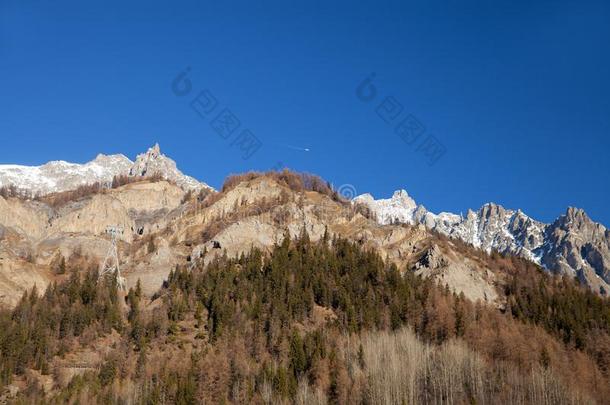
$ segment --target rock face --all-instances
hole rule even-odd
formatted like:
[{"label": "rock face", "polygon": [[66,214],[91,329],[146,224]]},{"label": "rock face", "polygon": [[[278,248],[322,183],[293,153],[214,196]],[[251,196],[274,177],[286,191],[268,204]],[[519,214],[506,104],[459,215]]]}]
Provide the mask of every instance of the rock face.
[{"label": "rock face", "polygon": [[460,217],[454,222],[435,220],[431,228],[449,236],[458,238],[470,244],[487,252],[494,250],[523,257],[536,262],[540,262],[534,251],[543,243],[544,224],[536,221],[524,214],[519,210],[515,211],[506,209],[496,204],[485,204],[477,213],[469,210],[465,218]]},{"label": "rock face", "polygon": [[402,190],[395,193],[392,198],[376,200],[369,194],[356,197],[354,201],[365,204],[375,213],[380,224],[402,223],[419,224],[453,238],[457,238],[487,252],[496,251],[525,258],[534,262],[553,272],[577,277],[585,284],[605,296],[610,293],[610,233],[603,225],[593,222],[582,210],[570,208],[552,224],[547,224],[534,220],[519,210],[511,210],[492,203],[486,204],[477,211],[469,210],[465,217],[449,213],[434,214],[429,211],[423,205],[419,205]]},{"label": "rock face", "polygon": [[583,210],[570,207],[567,212],[546,228],[544,245],[539,249],[541,260],[545,267],[576,276],[584,283],[590,286],[601,294],[607,296],[610,292],[610,231],[602,225],[592,221]]},{"label": "rock face", "polygon": [[153,147],[149,148],[147,152],[137,156],[135,163],[131,167],[128,172],[129,176],[146,177],[144,176],[160,175],[166,179],[176,183],[182,188],[186,190],[200,189],[201,187],[211,188],[205,184],[200,182],[189,176],[185,175],[177,169],[176,163],[171,159],[161,154],[159,145],[155,144]]},{"label": "rock face", "polygon": [[25,289],[36,285],[42,290],[53,277],[52,261],[59,256],[68,258],[75,254],[83,255],[95,261],[102,261],[109,247],[108,236],[105,231],[110,227],[120,227],[123,231],[119,239],[123,248],[163,229],[176,216],[186,192],[168,181],[142,181],[107,190],[69,202],[59,207],[53,207],[40,202],[11,197],[7,198],[0,197],[0,303],[14,305]]},{"label": "rock face", "polygon": [[374,209],[376,215],[379,223],[385,225],[395,223],[406,223],[413,224],[417,223],[415,211],[417,210],[418,206],[415,201],[411,198],[405,190],[397,190],[390,199],[383,199],[375,200],[371,194],[366,194],[356,197],[355,201],[363,203]]},{"label": "rock face", "polygon": [[493,273],[485,271],[479,271],[479,266],[470,258],[462,256],[457,256],[450,251],[444,252],[438,245],[433,245],[424,253],[415,265],[415,273],[422,276],[434,278],[437,282],[448,285],[456,291],[462,292],[466,296],[473,300],[479,300],[483,302],[496,302],[498,297],[498,293],[494,286],[496,283],[496,277]]},{"label": "rock face", "polygon": [[177,169],[175,162],[161,153],[159,145],[156,144],[145,153],[138,155],[134,163],[122,154],[110,155],[99,154],[94,160],[84,164],[71,163],[63,161],[53,161],[40,166],[0,165],[0,187],[7,186],[14,186],[19,190],[28,192],[34,195],[43,195],[76,189],[80,186],[95,183],[110,184],[115,176],[123,175],[140,177],[158,175],[177,184],[185,190],[211,188],[189,176],[185,175]]},{"label": "rock face", "polygon": [[392,198],[376,200],[369,194],[355,198],[354,201],[366,204],[375,213],[380,224],[403,223],[424,225],[428,228],[439,232],[445,235],[461,239],[477,248],[490,252],[494,250],[504,253],[514,254],[535,261],[539,261],[534,251],[544,243],[544,236],[545,224],[536,221],[529,217],[519,210],[515,211],[506,209],[501,206],[492,203],[484,205],[476,212],[469,210],[465,217],[445,212],[438,214],[431,213],[423,205],[419,205],[402,190],[395,193]]}]

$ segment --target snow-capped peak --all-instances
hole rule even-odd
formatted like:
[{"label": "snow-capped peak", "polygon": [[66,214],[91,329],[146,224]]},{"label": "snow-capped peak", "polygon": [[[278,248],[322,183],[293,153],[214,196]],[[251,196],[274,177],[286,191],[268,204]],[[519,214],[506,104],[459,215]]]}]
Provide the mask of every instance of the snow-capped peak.
[{"label": "snow-capped peak", "polygon": [[402,189],[394,192],[393,196],[392,196],[391,200],[406,208],[413,209],[417,207],[417,205],[415,201],[410,197],[406,190]]},{"label": "snow-capped peak", "polygon": [[178,170],[174,161],[161,154],[160,145],[156,144],[145,153],[137,156],[135,163],[122,154],[105,155],[100,153],[93,160],[83,164],[69,162],[61,160],[50,161],[40,166],[27,166],[10,164],[0,165],[0,187],[7,186],[14,186],[20,190],[29,192],[34,195],[41,195],[75,189],[82,185],[97,183],[110,184],[115,176],[121,175],[136,176],[147,176],[158,174],[165,178],[174,182],[186,190],[191,189],[210,188],[205,184],[199,182],[193,178],[185,175]]},{"label": "snow-capped peak", "polygon": [[375,200],[371,194],[365,194],[357,197],[353,200],[367,205],[376,213],[378,220],[381,224],[388,224],[398,222],[414,224],[415,211],[418,207],[417,203],[411,198],[405,190],[399,190],[394,193],[392,197],[388,199],[383,199]]},{"label": "snow-capped peak", "polygon": [[592,222],[582,209],[570,208],[552,224],[546,224],[533,219],[520,210],[511,210],[494,203],[486,203],[477,211],[468,210],[465,216],[444,212],[437,214],[430,213],[421,205],[417,205],[405,190],[398,190],[391,198],[375,200],[370,194],[357,197],[353,200],[366,204],[376,215],[378,222],[383,225],[395,223],[422,224],[428,228],[450,237],[460,239],[487,252],[496,251],[525,258],[543,266],[550,270],[577,276],[594,289],[606,294],[610,291],[610,233],[603,225]]},{"label": "snow-capped peak", "polygon": [[495,250],[502,252],[517,253],[529,259],[536,260],[534,250],[540,247],[543,241],[544,224],[535,221],[528,217],[520,211],[508,210],[496,203],[487,203],[476,212],[469,209],[466,216],[445,212],[437,214],[427,211],[423,205],[418,205],[408,194],[405,190],[397,190],[390,199],[381,199],[377,200],[367,197],[357,197],[354,201],[359,201],[369,206],[375,213],[380,224],[402,223],[415,224],[422,224],[429,228],[449,236],[458,238],[488,252]]},{"label": "snow-capped peak", "polygon": [[40,166],[4,165],[0,165],[0,187],[12,185],[21,190],[30,192],[34,194],[45,194],[75,189],[82,185],[96,183],[110,183],[115,175],[125,172],[133,163],[123,155],[108,155],[99,155],[96,159],[84,164],[72,163],[61,160],[51,161]]}]

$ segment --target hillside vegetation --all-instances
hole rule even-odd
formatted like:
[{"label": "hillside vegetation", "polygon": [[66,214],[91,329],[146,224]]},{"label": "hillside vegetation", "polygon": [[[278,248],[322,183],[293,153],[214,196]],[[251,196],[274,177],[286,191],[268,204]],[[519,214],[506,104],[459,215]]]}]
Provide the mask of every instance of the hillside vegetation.
[{"label": "hillside vegetation", "polygon": [[[522,262],[498,258],[496,264],[515,274],[505,293],[510,304],[503,311],[473,303],[428,279],[422,279],[386,263],[376,252],[340,238],[326,236],[315,243],[304,233],[297,239],[286,238],[267,255],[256,249],[238,258],[218,257],[205,267],[176,268],[151,303],[137,287],[123,295],[112,280],[99,280],[95,271],[73,270],[65,282],[52,286],[45,292],[29,291],[14,310],[0,313],[0,365],[2,384],[20,387],[17,403],[136,403],[140,404],[241,403],[390,403],[603,403],[608,397],[610,304],[568,280],[559,281],[524,267]],[[62,368],[74,367],[62,361],[107,340],[113,342],[99,362],[80,367],[71,380],[62,381]]]}]

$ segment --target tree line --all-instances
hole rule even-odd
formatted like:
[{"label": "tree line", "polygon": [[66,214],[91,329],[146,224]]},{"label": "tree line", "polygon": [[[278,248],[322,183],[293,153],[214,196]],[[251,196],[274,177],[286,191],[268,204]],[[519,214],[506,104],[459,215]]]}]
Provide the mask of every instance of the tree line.
[{"label": "tree line", "polygon": [[498,257],[489,259],[489,265],[501,267],[510,281],[503,291],[507,305],[500,309],[472,302],[444,286],[387,262],[374,250],[328,234],[315,243],[304,231],[297,239],[287,236],[268,254],[256,249],[237,257],[220,256],[191,270],[177,266],[152,301],[143,296],[139,284],[126,294],[124,307],[113,280],[98,280],[94,273],[73,272],[65,283],[51,286],[41,297],[36,291],[27,292],[16,309],[0,314],[0,353],[3,383],[22,375],[28,367],[53,374],[53,357],[68,353],[74,346],[115,331],[122,336],[97,370],[84,373],[46,396],[36,387],[20,395],[25,402],[137,403],[142,404],[173,403],[434,403],[603,403],[608,396],[607,342],[610,323],[608,301],[590,294],[571,280],[554,279],[521,261]]}]

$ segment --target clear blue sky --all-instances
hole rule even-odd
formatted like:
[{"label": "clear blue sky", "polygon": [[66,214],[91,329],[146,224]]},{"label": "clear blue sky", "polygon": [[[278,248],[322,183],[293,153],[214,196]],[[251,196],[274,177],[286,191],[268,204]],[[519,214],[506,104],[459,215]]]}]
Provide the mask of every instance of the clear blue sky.
[{"label": "clear blue sky", "polygon": [[[402,187],[431,210],[460,212],[492,200],[510,208],[521,208],[535,218],[550,222],[570,205],[584,208],[592,218],[610,226],[610,3],[549,1],[371,2],[246,2],[220,5],[216,2],[120,2],[10,1],[0,1],[0,163],[39,164],[52,159],[85,162],[99,153],[124,153],[131,158],[156,142],[187,173],[218,187],[229,173],[273,168],[279,160],[293,169],[317,173],[337,185],[351,183],[359,193],[370,192],[381,198]],[[244,161],[240,150],[215,132],[211,124],[188,107],[191,99],[206,88],[218,99],[219,109],[227,107],[263,143],[258,153]],[[376,106],[390,95],[426,127],[425,136],[432,133],[447,150],[433,167],[416,145],[408,145],[376,114]],[[356,86],[373,71],[378,98],[367,104],[356,97]],[[171,90],[172,79],[188,66],[193,93],[179,98]]]}]

